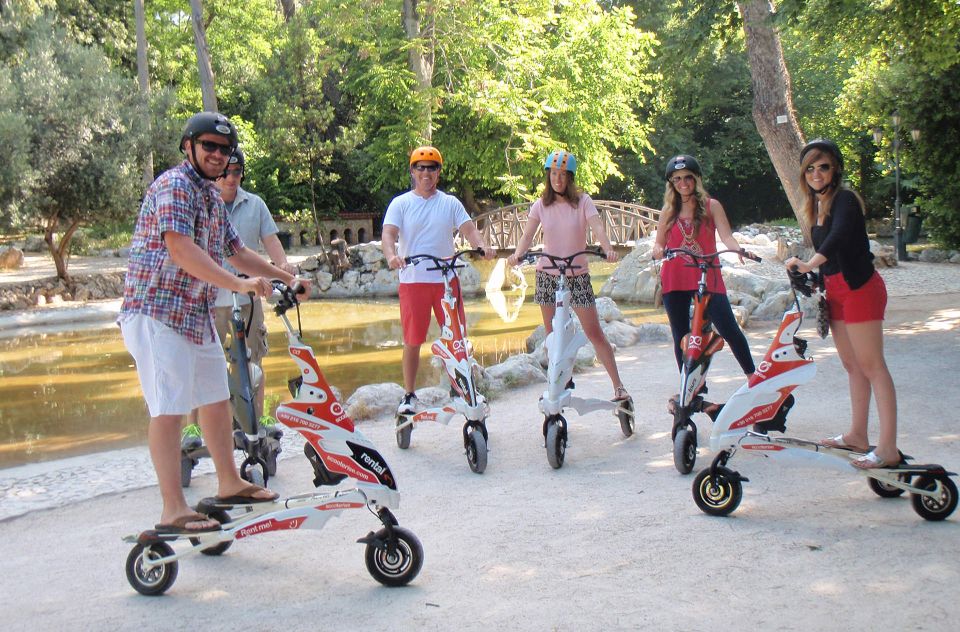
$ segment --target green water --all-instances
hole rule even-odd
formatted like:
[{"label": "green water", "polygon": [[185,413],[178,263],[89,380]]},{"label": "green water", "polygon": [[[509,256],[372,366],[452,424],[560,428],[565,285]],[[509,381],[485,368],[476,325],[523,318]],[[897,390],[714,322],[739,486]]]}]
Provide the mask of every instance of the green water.
[{"label": "green water", "polygon": [[[0,468],[22,464],[145,444],[147,415],[133,363],[124,346],[117,326],[95,329],[33,335],[0,340]],[[305,302],[301,310],[304,342],[312,347],[329,381],[347,397],[360,385],[389,381],[400,383],[402,340],[397,301],[324,301]],[[487,367],[517,352],[525,351],[525,339],[541,321],[539,307],[532,302],[532,284],[513,321],[505,322],[485,296],[469,298],[465,301],[469,333],[478,361]],[[286,352],[287,338],[280,321],[270,312],[267,319],[271,351],[264,360],[266,392],[287,400],[286,380],[297,375],[296,367]],[[625,315],[635,321],[664,320],[662,312],[640,307],[623,309]],[[424,345],[419,386],[435,383],[435,372],[428,367],[429,344]],[[515,291],[504,295],[506,305],[518,303],[523,297]],[[597,290],[605,278],[607,270],[594,270]],[[439,333],[434,323],[428,336],[428,343]]]}]

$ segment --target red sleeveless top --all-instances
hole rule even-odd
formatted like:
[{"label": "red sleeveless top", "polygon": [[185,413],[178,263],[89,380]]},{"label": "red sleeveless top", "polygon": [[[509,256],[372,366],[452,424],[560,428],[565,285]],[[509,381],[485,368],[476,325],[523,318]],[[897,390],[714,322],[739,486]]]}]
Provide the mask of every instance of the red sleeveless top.
[{"label": "red sleeveless top", "polygon": [[[678,219],[671,227],[667,237],[666,248],[684,248],[697,250],[690,245],[690,238],[699,246],[700,253],[709,254],[717,251],[716,236],[716,227],[710,211],[711,199],[707,199],[705,216],[696,235],[693,235],[693,221]],[[661,269],[662,292],[696,290],[700,277],[699,268],[687,266],[693,262],[687,257],[679,257],[664,262]],[[710,268],[707,274],[707,291],[713,293],[727,293],[719,268]]]}]

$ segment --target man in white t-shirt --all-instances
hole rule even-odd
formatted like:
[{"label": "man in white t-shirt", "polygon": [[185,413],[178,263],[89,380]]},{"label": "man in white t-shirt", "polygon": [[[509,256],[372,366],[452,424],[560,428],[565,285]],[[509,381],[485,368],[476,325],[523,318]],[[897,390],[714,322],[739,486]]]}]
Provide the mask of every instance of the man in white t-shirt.
[{"label": "man in white t-shirt", "polygon": [[[442,318],[441,300],[444,292],[443,280],[440,272],[427,270],[428,266],[407,266],[403,257],[424,253],[443,258],[454,255],[454,234],[458,231],[476,248],[482,248],[486,259],[494,258],[495,252],[487,247],[480,232],[459,200],[437,189],[437,185],[443,161],[440,152],[432,146],[422,146],[412,152],[409,163],[413,189],[394,198],[389,205],[384,218],[382,234],[382,251],[391,269],[401,269],[399,291],[401,318],[404,340],[402,366],[405,394],[398,409],[398,414],[413,414],[416,410],[415,383],[420,360],[420,348],[425,340],[430,321],[431,308],[438,319]],[[456,306],[464,319],[462,300]],[[459,290],[456,284],[453,291],[458,294]]]}]

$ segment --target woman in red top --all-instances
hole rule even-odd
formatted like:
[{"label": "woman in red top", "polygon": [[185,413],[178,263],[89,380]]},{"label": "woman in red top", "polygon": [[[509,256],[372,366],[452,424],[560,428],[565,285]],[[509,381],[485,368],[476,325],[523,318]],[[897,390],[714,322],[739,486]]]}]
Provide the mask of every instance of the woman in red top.
[{"label": "woman in red top", "polygon": [[[710,198],[703,185],[700,166],[693,156],[679,154],[668,162],[665,177],[667,181],[664,200],[653,250],[653,259],[662,258],[665,248],[686,248],[692,251],[706,254],[717,252],[716,232],[727,249],[740,250],[740,245],[734,238],[723,207],[717,200]],[[700,278],[699,269],[685,266],[689,261],[682,257],[663,262],[661,273],[664,304],[671,327],[677,364],[682,367],[681,341],[690,331],[690,306]],[[734,316],[719,269],[713,269],[707,275],[707,289],[711,296],[708,306],[708,314],[717,332],[728,344],[745,374],[753,374],[755,367],[747,341]]]}]

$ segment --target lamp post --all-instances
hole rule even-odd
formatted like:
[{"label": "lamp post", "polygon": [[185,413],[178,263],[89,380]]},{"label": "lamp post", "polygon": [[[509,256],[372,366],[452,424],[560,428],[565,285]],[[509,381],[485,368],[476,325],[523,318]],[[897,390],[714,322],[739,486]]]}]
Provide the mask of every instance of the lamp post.
[{"label": "lamp post", "polygon": [[[903,225],[901,213],[900,180],[900,152],[901,144],[900,131],[901,117],[898,110],[895,110],[891,117],[893,125],[893,134],[892,143],[894,150],[895,182],[894,235],[895,248],[898,261],[908,261],[903,232]],[[873,138],[878,147],[882,139],[883,133],[879,127],[874,127],[873,132]],[[917,143],[920,136],[920,129],[911,129],[911,138]]]}]

